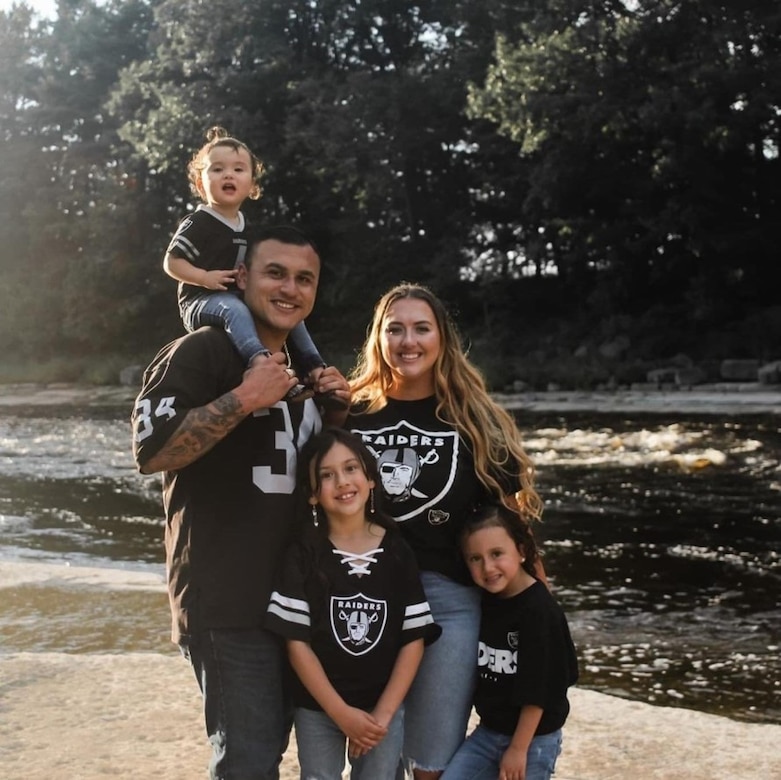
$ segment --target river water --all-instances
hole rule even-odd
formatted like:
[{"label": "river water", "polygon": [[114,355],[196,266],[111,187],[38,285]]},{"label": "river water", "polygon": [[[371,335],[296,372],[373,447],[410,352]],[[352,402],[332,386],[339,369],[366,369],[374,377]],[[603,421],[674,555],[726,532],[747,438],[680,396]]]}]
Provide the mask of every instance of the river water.
[{"label": "river water", "polygon": [[[516,416],[539,473],[539,486],[547,507],[538,532],[554,591],[568,614],[582,663],[581,685],[640,701],[696,709],[750,721],[781,723],[781,436],[774,416],[686,417],[604,414],[519,412]],[[120,570],[161,582],[163,568],[160,478],[138,476],[130,459],[128,408],[63,408],[0,409],[0,564],[83,566],[99,574]],[[0,651],[156,651],[167,646],[168,614],[161,588],[151,593],[113,591],[108,575],[102,602],[73,589],[59,592],[55,603],[30,584],[4,589],[0,611]]]}]

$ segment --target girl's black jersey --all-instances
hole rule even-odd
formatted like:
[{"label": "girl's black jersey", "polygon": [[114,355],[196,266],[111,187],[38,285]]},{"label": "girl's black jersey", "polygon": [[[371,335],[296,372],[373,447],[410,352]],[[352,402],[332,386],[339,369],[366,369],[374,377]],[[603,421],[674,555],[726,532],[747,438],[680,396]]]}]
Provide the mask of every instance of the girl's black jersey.
[{"label": "girl's black jersey", "polygon": [[[387,530],[375,549],[359,556],[337,550],[324,533],[310,527],[304,539],[293,544],[287,555],[268,608],[266,627],[290,639],[301,640],[311,645],[332,685],[348,704],[368,711],[373,708],[388,682],[399,652],[403,645],[420,638],[429,643],[439,636],[440,628],[434,623],[420,581],[413,553],[397,532]],[[293,694],[297,706],[318,710],[322,709],[299,681]]]}]

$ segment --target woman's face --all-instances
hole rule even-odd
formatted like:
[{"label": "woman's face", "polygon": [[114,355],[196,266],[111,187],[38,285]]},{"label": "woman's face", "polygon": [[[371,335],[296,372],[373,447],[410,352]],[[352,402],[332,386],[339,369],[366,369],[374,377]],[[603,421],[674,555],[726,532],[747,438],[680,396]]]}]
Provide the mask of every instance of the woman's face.
[{"label": "woman's face", "polygon": [[400,389],[417,389],[428,394],[434,393],[434,366],[441,350],[441,333],[430,305],[425,301],[414,298],[403,298],[394,302],[388,309],[383,320],[380,341],[382,356],[393,376],[393,387]]}]

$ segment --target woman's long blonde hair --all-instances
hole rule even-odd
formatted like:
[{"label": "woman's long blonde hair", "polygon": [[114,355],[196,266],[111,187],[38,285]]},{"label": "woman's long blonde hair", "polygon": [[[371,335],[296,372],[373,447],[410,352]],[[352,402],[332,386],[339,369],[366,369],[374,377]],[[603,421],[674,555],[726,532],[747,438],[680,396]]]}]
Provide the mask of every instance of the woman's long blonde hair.
[{"label": "woman's long blonde hair", "polygon": [[[403,283],[389,290],[378,302],[356,365],[349,377],[354,402],[362,412],[373,413],[384,407],[393,382],[391,370],[382,356],[381,341],[385,318],[390,307],[400,299],[415,299],[427,302],[433,313],[441,336],[441,349],[433,368],[437,416],[442,422],[452,425],[471,449],[478,479],[496,498],[522,514],[527,519],[541,519],[542,502],[534,487],[534,465],[522,446],[519,432],[511,415],[490,397],[483,375],[468,360],[457,328],[444,305],[431,290],[421,285]],[[512,506],[495,475],[501,472],[519,475],[521,488],[514,496],[516,507]]]}]

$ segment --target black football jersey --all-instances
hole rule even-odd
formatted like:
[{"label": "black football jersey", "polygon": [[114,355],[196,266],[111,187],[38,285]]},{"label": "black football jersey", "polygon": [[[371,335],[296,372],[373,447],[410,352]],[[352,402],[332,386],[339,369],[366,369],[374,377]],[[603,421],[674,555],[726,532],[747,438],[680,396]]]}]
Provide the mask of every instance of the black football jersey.
[{"label": "black football jersey", "polygon": [[[172,606],[174,641],[196,629],[258,627],[263,623],[276,569],[297,528],[296,464],[299,447],[322,427],[320,417],[312,400],[299,403],[281,402],[250,415],[208,452],[186,468],[163,474],[163,496],[166,519],[165,540],[168,583]],[[203,328],[164,347],[147,370],[132,418],[134,456],[141,466],[163,446],[190,410],[204,406],[239,385],[246,366],[222,330],[215,328]]]},{"label": "black football jersey", "polygon": [[[195,266],[206,270],[233,269],[243,262],[247,249],[247,228],[243,215],[239,213],[239,227],[234,227],[217,212],[202,204],[193,213],[182,219],[167,249],[167,253],[186,259]],[[181,308],[194,298],[204,294],[204,288],[180,282],[178,288],[178,301]]]},{"label": "black football jersey", "polygon": [[[289,638],[308,642],[320,661],[332,685],[348,704],[366,710],[372,709],[388,682],[400,649],[405,644],[420,638],[428,642],[437,638],[441,630],[434,622],[424,594],[413,554],[398,533],[387,531],[375,549],[359,556],[336,549],[325,535],[312,530],[305,541],[295,543],[288,554],[269,605],[266,627]],[[321,708],[300,682],[294,695],[297,705],[312,709]]]}]

